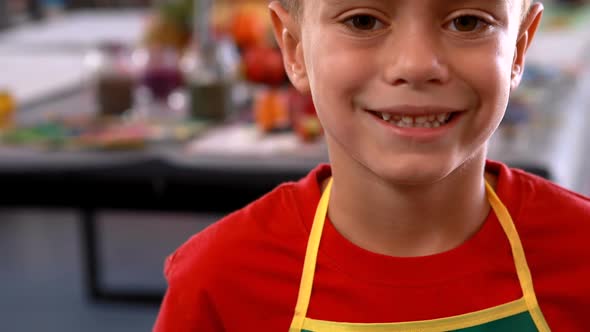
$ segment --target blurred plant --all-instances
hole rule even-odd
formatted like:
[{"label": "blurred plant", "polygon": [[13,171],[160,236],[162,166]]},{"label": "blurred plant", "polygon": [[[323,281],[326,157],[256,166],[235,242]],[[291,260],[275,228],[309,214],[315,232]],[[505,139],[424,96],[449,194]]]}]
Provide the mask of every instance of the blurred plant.
[{"label": "blurred plant", "polygon": [[162,48],[174,48],[180,53],[187,47],[191,39],[192,25],[193,0],[172,0],[156,5],[153,15],[149,18],[143,40],[144,46],[149,48],[153,47]]}]

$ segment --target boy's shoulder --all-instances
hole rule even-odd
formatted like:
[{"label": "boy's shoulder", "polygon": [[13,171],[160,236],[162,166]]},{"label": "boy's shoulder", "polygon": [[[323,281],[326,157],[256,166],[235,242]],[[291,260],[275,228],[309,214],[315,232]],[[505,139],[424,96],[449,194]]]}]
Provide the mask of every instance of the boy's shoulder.
[{"label": "boy's shoulder", "polygon": [[257,200],[217,221],[202,231],[193,236],[176,250],[166,261],[165,273],[167,278],[194,275],[194,272],[206,270],[208,275],[214,278],[219,273],[225,273],[224,269],[229,265],[246,263],[256,260],[262,260],[273,254],[272,250],[282,247],[288,251],[301,244],[305,245],[309,226],[305,222],[311,208],[315,208],[314,196],[319,200],[319,189],[317,178],[329,173],[329,165],[320,165],[299,181],[283,183]]},{"label": "boy's shoulder", "polygon": [[[590,197],[574,192],[548,180],[519,169],[508,169],[508,177],[512,177],[512,189],[515,194],[520,196],[520,211],[518,211],[519,217],[522,219],[538,218],[538,220],[549,221],[556,217],[562,221],[568,221],[590,227]],[[556,224],[549,222],[554,226]]]},{"label": "boy's shoulder", "polygon": [[[562,265],[564,259],[574,259],[580,263],[590,261],[590,247],[587,242],[590,237],[590,198],[562,187],[545,179],[518,169],[509,168],[501,164],[491,162],[492,168],[499,170],[499,179],[497,191],[500,198],[506,205],[512,217],[530,262],[534,266],[551,268]],[[586,268],[579,264],[575,264],[570,267],[580,268],[579,272],[584,271],[584,275],[590,278],[590,268]],[[565,269],[561,270],[566,273]]]},{"label": "boy's shoulder", "polygon": [[590,232],[590,198],[565,188],[548,180],[519,169],[511,168],[497,162],[489,162],[488,166],[499,174],[497,193],[506,205],[518,228],[526,229],[530,227],[540,230],[552,230],[561,233],[569,231]]},{"label": "boy's shoulder", "polygon": [[512,205],[512,211],[510,211],[522,243],[535,286],[535,292],[542,310],[550,326],[561,327],[565,330],[572,331],[586,323],[585,311],[590,305],[590,285],[587,281],[590,277],[590,246],[588,242],[590,235],[590,199],[537,176],[519,170],[505,168],[505,184],[509,185],[501,189],[503,196],[507,197],[509,210]]}]

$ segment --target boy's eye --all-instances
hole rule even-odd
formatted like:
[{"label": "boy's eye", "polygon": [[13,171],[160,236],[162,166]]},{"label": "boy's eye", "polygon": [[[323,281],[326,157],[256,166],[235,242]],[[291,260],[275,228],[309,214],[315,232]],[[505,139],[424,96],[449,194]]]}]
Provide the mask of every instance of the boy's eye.
[{"label": "boy's eye", "polygon": [[486,24],[483,20],[475,16],[469,15],[465,15],[456,18],[452,20],[451,25],[452,30],[460,32],[471,32],[479,29]]},{"label": "boy's eye", "polygon": [[364,14],[362,15],[356,15],[347,19],[344,23],[349,26],[357,30],[368,31],[376,30],[381,28],[385,25],[381,21],[373,16]]}]

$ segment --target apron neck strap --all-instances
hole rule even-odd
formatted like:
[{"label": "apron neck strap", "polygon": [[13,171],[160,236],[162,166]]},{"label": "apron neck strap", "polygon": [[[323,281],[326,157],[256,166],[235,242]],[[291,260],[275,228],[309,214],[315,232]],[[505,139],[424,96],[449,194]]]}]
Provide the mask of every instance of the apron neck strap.
[{"label": "apron neck strap", "polygon": [[523,247],[512,218],[509,212],[505,206],[501,201],[490,184],[486,181],[486,189],[488,200],[502,227],[510,243],[511,249],[523,295],[535,324],[546,332],[550,330],[546,322],[538,304],[533,285],[532,278],[529,267],[527,263]]},{"label": "apron neck strap", "polygon": [[333,182],[333,178],[331,177],[322,195],[317,207],[310,235],[308,241],[301,281],[300,284],[298,298],[293,319],[291,326],[290,332],[299,332],[303,330],[303,324],[307,313],[311,295],[320,241],[326,217]]},{"label": "apron neck strap", "polygon": [[[513,221],[508,211],[496,194],[490,184],[486,181],[485,185],[488,200],[502,227],[510,243],[518,277],[524,296],[528,308],[536,325],[545,331],[550,331],[548,326],[542,314],[537,301],[533,286],[531,274],[524,254],[524,250]],[[334,179],[330,178],[318,204],[316,211],[307,246],[303,269],[295,311],[291,327],[290,332],[300,332],[303,328],[304,321],[306,317],[310,301],[320,242],[327,214],[328,204]]]}]

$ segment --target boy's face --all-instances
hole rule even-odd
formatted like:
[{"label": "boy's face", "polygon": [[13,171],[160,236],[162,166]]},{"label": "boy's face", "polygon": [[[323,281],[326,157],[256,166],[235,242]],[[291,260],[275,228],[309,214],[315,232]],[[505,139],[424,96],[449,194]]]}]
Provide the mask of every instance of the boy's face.
[{"label": "boy's face", "polygon": [[278,3],[271,4],[275,28],[284,54],[287,70],[294,85],[301,91],[311,91],[320,118],[325,129],[333,163],[355,164],[391,181],[409,184],[431,183],[447,176],[471,158],[484,155],[486,143],[499,124],[504,114],[510,93],[519,83],[524,63],[524,55],[540,19],[543,6],[536,4],[523,21],[522,0],[306,0],[301,15],[298,19],[283,10]]}]

